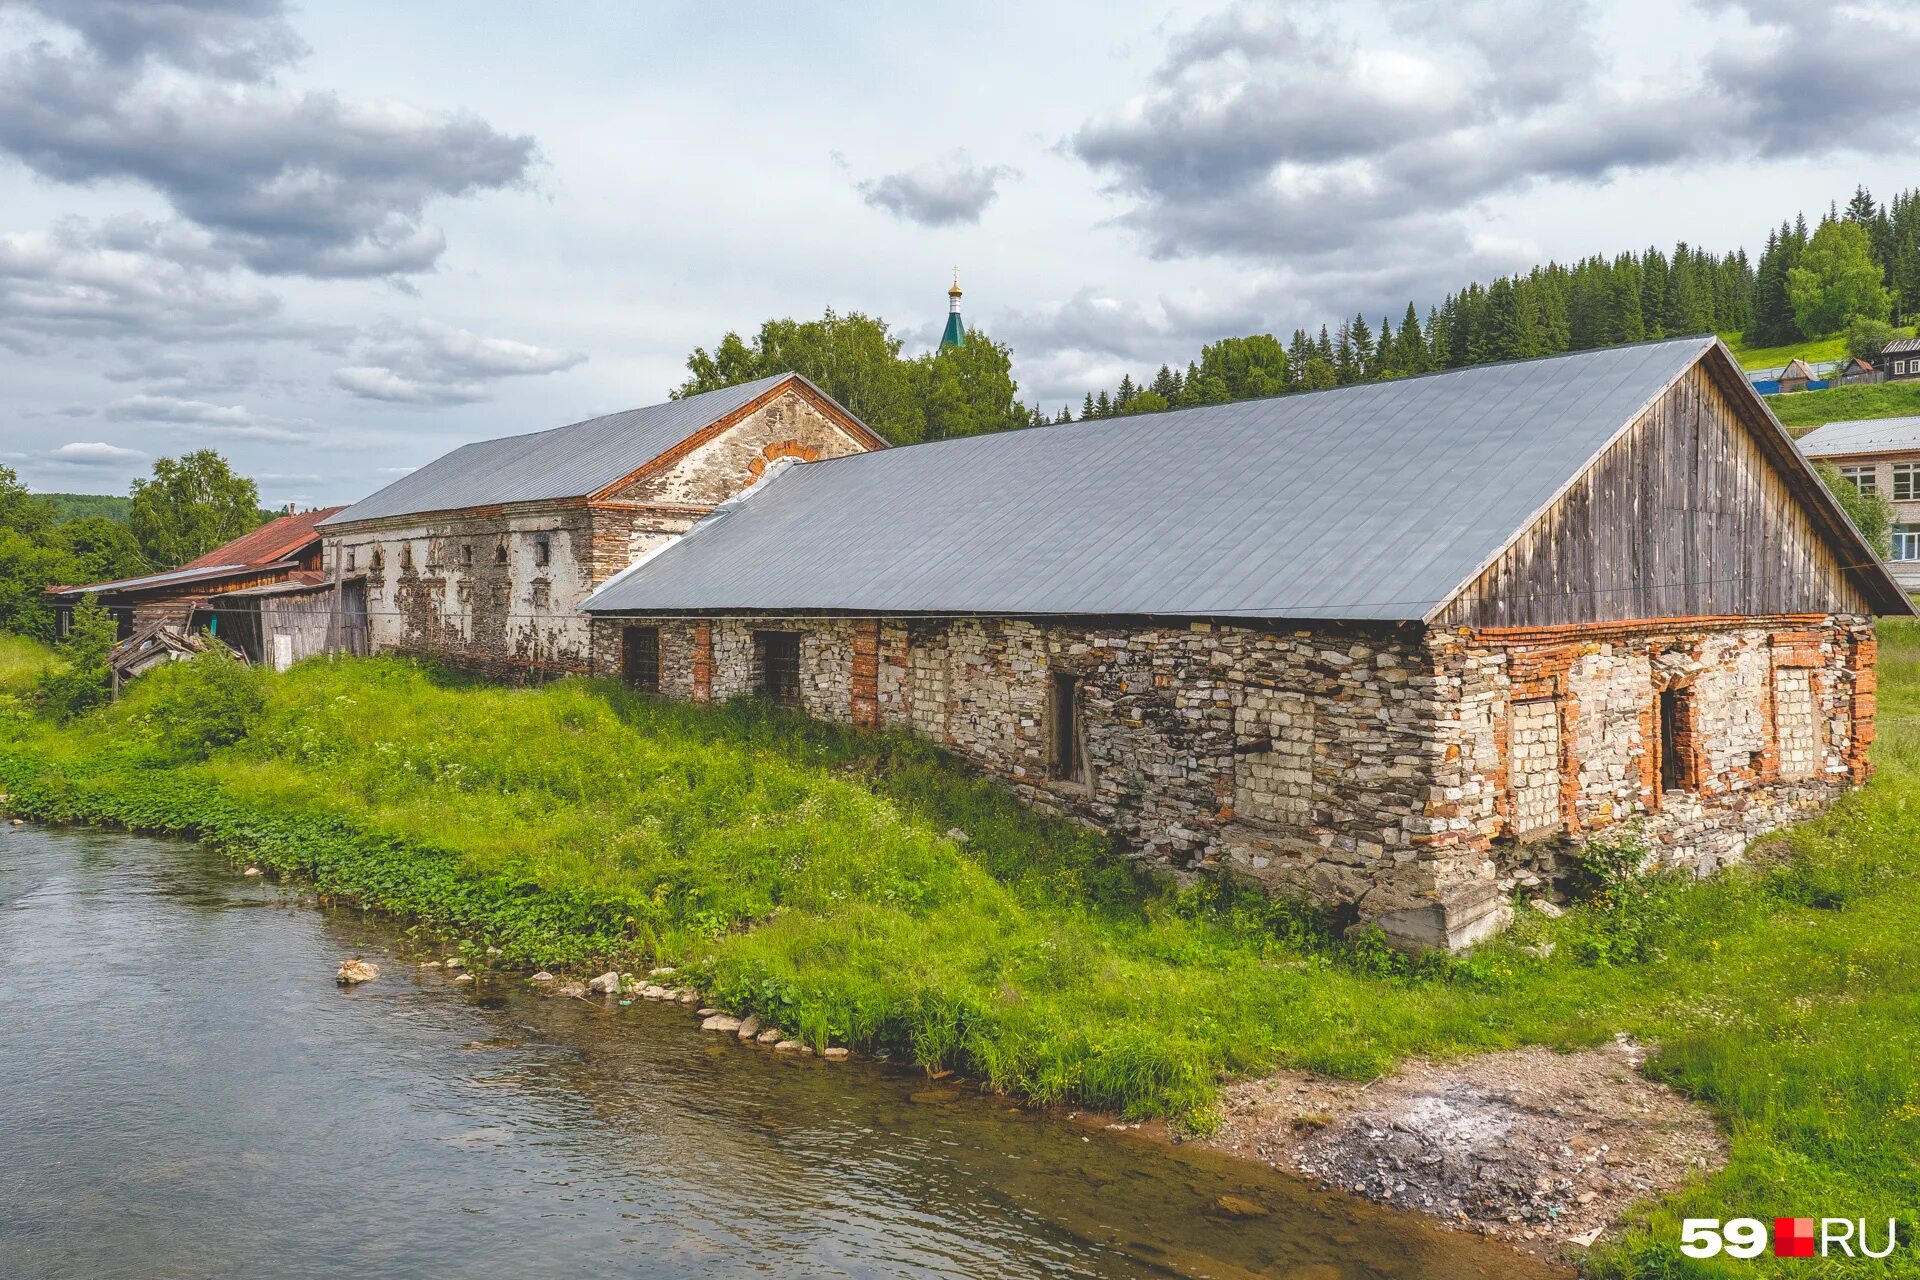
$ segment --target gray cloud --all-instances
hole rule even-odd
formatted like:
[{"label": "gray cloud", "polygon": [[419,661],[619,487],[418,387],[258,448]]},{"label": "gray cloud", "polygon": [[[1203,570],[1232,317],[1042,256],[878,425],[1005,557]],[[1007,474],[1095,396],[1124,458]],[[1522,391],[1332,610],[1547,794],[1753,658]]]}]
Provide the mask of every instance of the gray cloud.
[{"label": "gray cloud", "polygon": [[975,166],[963,151],[957,151],[946,157],[906,170],[856,183],[866,203],[923,226],[937,227],[978,222],[987,206],[997,197],[999,181],[1015,175],[1015,170],[1001,165]]},{"label": "gray cloud", "polygon": [[102,415],[109,420],[158,423],[207,435],[291,443],[308,441],[314,427],[309,423],[265,416],[239,405],[226,406],[174,396],[143,393],[113,401],[103,408]]},{"label": "gray cloud", "polygon": [[1746,155],[1814,156],[1877,121],[1920,106],[1920,27],[1883,0],[1867,0],[1843,16],[1766,0],[1708,0],[1740,22],[1723,23],[1715,44],[1688,56],[1687,66],[1633,80],[1612,70],[1588,21],[1587,7],[1540,0],[1487,0],[1437,11],[1409,0],[1382,0],[1385,21],[1306,22],[1259,4],[1231,5],[1178,37],[1142,94],[1081,126],[1067,146],[1132,204],[1120,217],[1157,257],[1217,254],[1283,263],[1307,278],[1350,249],[1425,257],[1459,256],[1473,243],[1465,213],[1489,197],[1549,182],[1596,183],[1627,171]]},{"label": "gray cloud", "polygon": [[263,273],[339,277],[394,275],[431,269],[446,246],[440,231],[423,223],[429,202],[522,184],[535,157],[533,138],[502,133],[474,115],[427,112],[397,104],[347,101],[335,94],[282,88],[269,74],[305,51],[284,21],[281,5],[262,0],[215,0],[202,4],[99,0],[54,4],[38,0],[29,7],[81,39],[77,51],[35,42],[0,63],[0,147],[44,177],[64,183],[133,180],[162,194],[179,214],[209,232],[209,248]]},{"label": "gray cloud", "polygon": [[116,66],[137,65],[152,58],[186,69],[246,80],[260,79],[274,68],[303,58],[309,49],[287,22],[284,0],[0,0],[0,8],[25,9],[75,31],[103,61]]},{"label": "gray cloud", "polygon": [[454,326],[426,321],[370,339],[355,347],[356,364],[337,369],[332,376],[332,384],[358,397],[394,403],[421,405],[449,405],[481,402],[491,397],[490,382],[505,377],[542,375],[570,369],[587,359],[584,354],[499,338],[488,338]]},{"label": "gray cloud", "polygon": [[204,238],[176,224],[154,224],[131,220],[99,225],[69,218],[42,232],[0,232],[0,337],[10,330],[31,335],[65,332],[113,335],[136,333],[158,338],[208,337],[243,332],[251,337],[279,326],[280,299],[265,289],[235,280],[230,272],[204,264]]}]

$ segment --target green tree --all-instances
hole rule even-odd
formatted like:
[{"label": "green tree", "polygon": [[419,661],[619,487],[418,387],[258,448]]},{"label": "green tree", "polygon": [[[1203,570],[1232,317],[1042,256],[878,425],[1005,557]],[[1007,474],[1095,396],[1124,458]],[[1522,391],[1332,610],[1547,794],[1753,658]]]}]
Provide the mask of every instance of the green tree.
[{"label": "green tree", "polygon": [[690,377],[673,393],[677,399],[781,373],[797,372],[811,380],[891,443],[912,443],[926,438],[925,412],[917,396],[913,363],[900,357],[901,340],[892,334],[883,320],[857,312],[842,316],[829,307],[818,321],[770,320],[763,323],[750,344],[729,331],[711,352],[699,347],[686,359]]},{"label": "green tree", "polygon": [[1881,320],[1865,316],[1856,316],[1848,324],[1846,339],[1846,348],[1848,356],[1872,362],[1878,358],[1888,343],[1900,336],[1899,330]]},{"label": "green tree", "polygon": [[1289,360],[1284,346],[1272,334],[1256,334],[1241,338],[1224,338],[1202,347],[1198,375],[1210,396],[1219,391],[1219,400],[1201,400],[1200,403],[1232,401],[1276,395],[1285,390]]},{"label": "green tree", "polygon": [[117,642],[117,626],[111,614],[89,592],[74,609],[68,634],[58,648],[63,665],[44,674],[39,681],[39,699],[44,710],[62,722],[106,700],[108,693],[108,655]]},{"label": "green tree", "polygon": [[169,569],[184,564],[262,524],[257,485],[252,479],[235,474],[221,455],[213,450],[198,450],[176,459],[162,458],[155,462],[152,477],[132,483],[131,528],[143,554],[156,566]]},{"label": "green tree", "polygon": [[130,528],[109,518],[96,515],[67,520],[52,527],[45,536],[47,545],[66,556],[73,566],[68,575],[72,585],[109,581],[141,575],[151,571],[151,566],[143,554]]},{"label": "green tree", "polygon": [[1882,272],[1872,259],[1866,230],[1854,223],[1832,218],[1822,222],[1801,254],[1799,263],[1788,272],[1787,289],[1798,328],[1811,338],[1840,332],[1857,315],[1885,321],[1890,311],[1891,297],[1882,283]]},{"label": "green tree", "polygon": [[8,529],[28,535],[38,534],[53,524],[55,519],[55,508],[48,499],[31,493],[20,481],[15,470],[0,464],[0,529]]},{"label": "green tree", "polygon": [[1891,552],[1890,533],[1894,517],[1894,510],[1887,496],[1879,490],[1865,494],[1829,463],[1815,463],[1815,469],[1863,537],[1881,557],[1886,558]]},{"label": "green tree", "polygon": [[914,390],[921,407],[924,440],[940,440],[1002,431],[1029,425],[1033,417],[1017,398],[1018,386],[1011,373],[1011,349],[977,329],[968,331],[964,344],[930,353],[913,362]]},{"label": "green tree", "polygon": [[1300,381],[1300,388],[1308,391],[1329,389],[1338,385],[1338,377],[1332,361],[1321,355],[1315,355],[1305,363]]}]

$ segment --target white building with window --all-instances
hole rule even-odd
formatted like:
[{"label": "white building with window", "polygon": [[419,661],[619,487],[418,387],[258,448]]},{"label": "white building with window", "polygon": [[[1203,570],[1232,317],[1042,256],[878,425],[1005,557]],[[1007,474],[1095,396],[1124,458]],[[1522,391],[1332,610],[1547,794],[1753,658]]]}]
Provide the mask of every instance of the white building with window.
[{"label": "white building with window", "polygon": [[1865,492],[1885,494],[1893,504],[1895,515],[1891,541],[1891,566],[1899,583],[1910,592],[1920,592],[1920,416],[1828,423],[1800,438],[1798,445],[1809,460],[1832,464],[1842,476]]}]

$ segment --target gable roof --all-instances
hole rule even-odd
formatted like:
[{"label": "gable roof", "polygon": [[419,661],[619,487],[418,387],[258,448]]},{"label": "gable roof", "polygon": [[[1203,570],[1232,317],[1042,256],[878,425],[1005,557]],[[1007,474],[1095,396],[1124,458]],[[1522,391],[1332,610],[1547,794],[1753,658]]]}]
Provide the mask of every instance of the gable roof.
[{"label": "gable roof", "polygon": [[[1022,615],[1123,615],[1416,621],[1429,618],[1504,549],[1677,379],[1712,352],[1744,389],[1731,355],[1710,336],[1637,345],[1209,407],[1028,429],[796,465],[601,587],[583,606],[590,613],[769,611]],[[1809,471],[1803,478],[1822,495],[1830,537],[1852,539],[1848,564],[1874,560]],[[1805,466],[1761,402],[1745,389],[1788,465]],[[1881,567],[1872,594],[1903,599]]]},{"label": "gable roof", "polygon": [[1920,417],[1909,416],[1855,421],[1834,422],[1821,425],[1800,438],[1797,443],[1801,451],[1810,458],[1824,458],[1887,452],[1920,451]]},{"label": "gable roof", "polygon": [[789,382],[802,386],[864,433],[867,428],[810,381],[795,373],[783,373],[730,387],[607,415],[543,431],[466,444],[416,470],[323,522],[329,526],[366,520],[512,503],[589,497],[635,473],[706,428],[725,419]]},{"label": "gable roof", "polygon": [[305,548],[320,537],[317,525],[345,507],[335,506],[281,516],[214,550],[183,565],[182,569],[195,569],[218,565],[263,565],[295,557]]},{"label": "gable roof", "polygon": [[1896,339],[1887,343],[1882,350],[1882,354],[1903,354],[1920,351],[1920,337],[1909,337]]},{"label": "gable roof", "polygon": [[279,569],[296,561],[301,552],[320,539],[317,525],[331,515],[344,509],[338,506],[281,516],[173,570],[86,585],[49,587],[48,595],[72,595],[88,593],[136,593],[216,582],[228,578]]}]

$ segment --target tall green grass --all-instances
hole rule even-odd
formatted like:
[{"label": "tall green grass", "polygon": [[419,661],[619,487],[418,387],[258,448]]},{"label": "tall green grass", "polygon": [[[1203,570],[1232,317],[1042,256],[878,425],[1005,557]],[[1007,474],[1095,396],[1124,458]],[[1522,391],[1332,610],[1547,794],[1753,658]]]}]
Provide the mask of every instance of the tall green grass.
[{"label": "tall green grass", "polygon": [[41,673],[54,665],[56,661],[52,648],[36,640],[0,631],[0,696],[23,694],[30,689]]},{"label": "tall green grass", "polygon": [[[1911,845],[1920,801],[1920,634],[1905,623],[1883,629],[1879,776],[1872,786],[1761,848],[1753,863],[1705,883],[1658,882],[1549,920],[1528,912],[1513,934],[1460,957],[1407,962],[1367,942],[1336,940],[1310,912],[1210,883],[1182,888],[1137,871],[1085,829],[1035,815],[923,744],[810,724],[751,705],[699,709],[637,699],[612,686],[573,681],[533,692],[458,686],[396,661],[313,663],[259,682],[264,701],[243,741],[196,756],[164,728],[193,688],[188,674],[145,677],[120,704],[65,731],[34,724],[0,747],[0,778],[20,808],[45,816],[198,833],[339,892],[453,929],[524,964],[670,961],[688,967],[711,998],[808,1036],[915,1055],[1010,1092],[1205,1123],[1220,1080],[1288,1065],[1362,1077],[1413,1053],[1444,1056],[1522,1044],[1588,1046],[1623,1031],[1657,1044],[1652,1069],[1713,1106],[1731,1133],[1733,1164],[1638,1219],[1626,1241],[1593,1262],[1604,1275],[1767,1274],[1771,1263],[1692,1263],[1674,1248],[1680,1216],[1911,1215],[1920,1179],[1920,942],[1911,920],[1920,882]],[[1903,1274],[1896,1259],[1847,1274]]]}]

